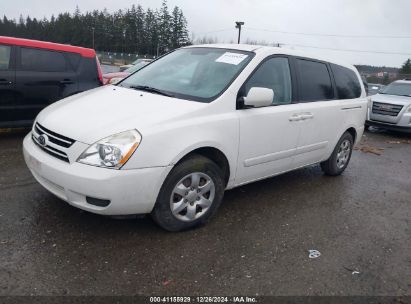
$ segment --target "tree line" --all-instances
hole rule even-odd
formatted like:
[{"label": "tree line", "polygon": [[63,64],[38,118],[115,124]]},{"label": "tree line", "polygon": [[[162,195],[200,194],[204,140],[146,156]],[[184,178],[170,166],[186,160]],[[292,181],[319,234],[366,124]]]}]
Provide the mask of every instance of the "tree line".
[{"label": "tree line", "polygon": [[375,73],[380,72],[393,73],[397,73],[401,75],[404,75],[411,74],[411,59],[407,59],[400,68],[392,67],[380,66],[360,65],[355,65],[356,68],[362,73]]},{"label": "tree line", "polygon": [[406,74],[411,75],[411,59],[407,59],[402,66],[399,72],[402,74]]},{"label": "tree line", "polygon": [[145,9],[140,5],[132,5],[130,9],[120,10],[110,14],[106,9],[82,13],[77,6],[74,13],[59,13],[56,18],[53,14],[50,19],[45,18],[41,19],[20,16],[19,20],[9,19],[5,16],[0,21],[0,35],[48,41],[92,48],[102,51],[125,53],[132,53],[144,55],[157,55],[182,46],[191,44],[188,33],[187,21],[181,9],[176,6],[170,12],[166,0],[164,0],[160,9]]}]

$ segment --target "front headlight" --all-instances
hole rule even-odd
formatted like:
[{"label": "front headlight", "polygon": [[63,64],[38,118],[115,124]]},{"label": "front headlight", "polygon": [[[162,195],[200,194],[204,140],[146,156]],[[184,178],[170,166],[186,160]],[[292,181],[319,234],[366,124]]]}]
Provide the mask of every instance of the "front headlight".
[{"label": "front headlight", "polygon": [[142,137],[138,131],[134,130],[130,130],[107,137],[93,144],[81,154],[77,161],[84,164],[116,169],[120,169],[128,160],[140,144]]}]

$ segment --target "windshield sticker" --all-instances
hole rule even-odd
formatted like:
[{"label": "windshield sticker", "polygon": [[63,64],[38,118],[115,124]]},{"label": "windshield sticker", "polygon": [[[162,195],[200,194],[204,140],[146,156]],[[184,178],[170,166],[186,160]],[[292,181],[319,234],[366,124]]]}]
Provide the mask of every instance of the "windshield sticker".
[{"label": "windshield sticker", "polygon": [[237,53],[227,52],[225,53],[215,60],[215,62],[218,62],[230,64],[237,65],[242,62],[242,61],[248,57],[248,55]]}]

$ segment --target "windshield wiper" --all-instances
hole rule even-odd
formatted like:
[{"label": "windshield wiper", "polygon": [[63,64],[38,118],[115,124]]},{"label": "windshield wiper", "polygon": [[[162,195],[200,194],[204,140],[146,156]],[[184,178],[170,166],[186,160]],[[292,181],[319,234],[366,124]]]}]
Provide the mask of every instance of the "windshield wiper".
[{"label": "windshield wiper", "polygon": [[135,86],[130,86],[130,88],[135,89],[152,93],[154,93],[169,97],[174,97],[174,95],[167,93],[166,92],[159,89],[154,88],[154,87],[139,85],[133,85]]}]

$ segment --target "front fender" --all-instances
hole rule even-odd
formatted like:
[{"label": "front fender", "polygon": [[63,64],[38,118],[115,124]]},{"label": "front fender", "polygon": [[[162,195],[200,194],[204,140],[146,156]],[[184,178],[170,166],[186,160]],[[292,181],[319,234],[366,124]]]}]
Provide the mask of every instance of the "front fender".
[{"label": "front fender", "polygon": [[231,173],[235,173],[238,154],[239,138],[239,128],[238,117],[234,114],[229,113],[217,115],[210,115],[206,117],[196,118],[181,121],[171,124],[158,125],[154,128],[142,132],[142,143],[137,149],[134,154],[124,167],[124,169],[134,169],[152,167],[160,167],[173,166],[187,154],[199,148],[210,147],[217,149],[223,153],[228,161]]}]

